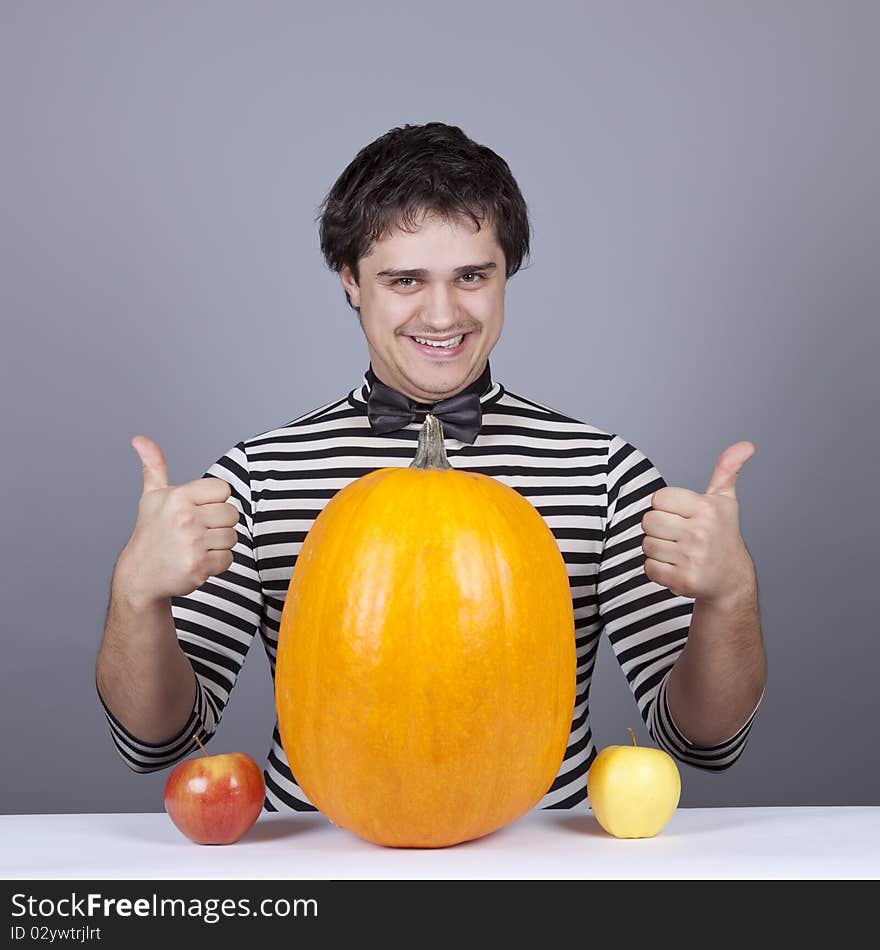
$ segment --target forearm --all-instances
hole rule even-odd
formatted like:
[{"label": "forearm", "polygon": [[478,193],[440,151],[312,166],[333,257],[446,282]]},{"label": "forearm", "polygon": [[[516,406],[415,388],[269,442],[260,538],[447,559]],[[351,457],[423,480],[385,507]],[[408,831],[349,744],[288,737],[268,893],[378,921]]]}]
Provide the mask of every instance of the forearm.
[{"label": "forearm", "polygon": [[667,689],[667,700],[672,718],[682,733],[696,745],[712,746],[732,737],[745,723],[759,702],[766,680],[766,657],[763,645],[757,598],[757,585],[753,582],[725,603],[713,604],[696,599],[687,643],[671,671]]},{"label": "forearm", "polygon": [[107,621],[96,665],[96,683],[101,696],[116,718],[136,737],[147,743],[162,743],[175,736],[188,721],[196,698],[196,682],[191,664],[179,645],[172,615],[170,599],[155,601],[145,600],[137,595],[123,552],[114,571]]}]

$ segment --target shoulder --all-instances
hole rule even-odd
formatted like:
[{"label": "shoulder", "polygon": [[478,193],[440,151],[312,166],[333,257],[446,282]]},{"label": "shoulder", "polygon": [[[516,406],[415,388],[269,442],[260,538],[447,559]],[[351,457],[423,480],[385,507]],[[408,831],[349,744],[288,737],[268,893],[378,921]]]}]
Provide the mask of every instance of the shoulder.
[{"label": "shoulder", "polygon": [[265,460],[285,451],[295,450],[300,442],[312,442],[324,435],[329,436],[337,432],[341,433],[347,426],[356,425],[356,421],[362,414],[349,400],[349,393],[307,411],[282,424],[271,427],[239,441],[218,458],[206,473],[223,477],[223,472],[238,471],[245,480],[255,458]]},{"label": "shoulder", "polygon": [[294,440],[299,436],[304,436],[308,433],[330,428],[347,419],[362,414],[350,404],[348,393],[329,402],[324,403],[295,417],[281,425],[262,431],[238,444],[247,449],[256,448],[276,440]]},{"label": "shoulder", "polygon": [[661,477],[652,462],[640,447],[617,432],[576,417],[558,408],[523,395],[505,387],[501,396],[489,411],[495,410],[508,416],[520,416],[527,425],[538,426],[573,437],[588,439],[593,445],[602,447],[610,483],[625,479],[646,477],[650,480]]},{"label": "shoulder", "polygon": [[488,408],[488,412],[496,411],[508,415],[516,415],[555,427],[563,427],[605,440],[613,438],[611,433],[597,426],[577,418],[557,408],[530,398],[504,387],[501,396]]}]

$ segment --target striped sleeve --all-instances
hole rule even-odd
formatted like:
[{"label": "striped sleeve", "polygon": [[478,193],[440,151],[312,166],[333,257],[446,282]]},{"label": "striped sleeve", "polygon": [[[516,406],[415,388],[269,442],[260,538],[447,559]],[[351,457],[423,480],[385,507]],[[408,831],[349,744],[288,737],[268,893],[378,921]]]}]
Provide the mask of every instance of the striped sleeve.
[{"label": "striped sleeve", "polygon": [[667,484],[650,460],[634,446],[614,434],[609,443],[605,535],[598,582],[599,612],[611,646],[653,740],[677,760],[706,771],[723,771],[730,767],[743,753],[758,706],[737,733],[718,745],[700,746],[690,741],[675,725],[667,703],[667,686],[672,667],[686,645],[695,599],[676,595],[644,574],[642,517],[651,509],[651,497]]},{"label": "striped sleeve", "polygon": [[135,772],[151,772],[166,768],[185,758],[196,746],[193,736],[196,732],[204,745],[216,731],[250,646],[260,626],[264,600],[256,566],[253,539],[253,513],[248,464],[244,443],[239,443],[208,469],[202,477],[216,477],[228,482],[232,492],[228,502],[239,510],[238,540],[232,551],[234,561],[228,570],[211,578],[189,595],[172,598],[172,614],[180,646],[193,667],[197,685],[196,697],[188,721],[177,735],[160,744],[146,743],[129,732],[111,712],[99,694],[114,743],[124,762]]},{"label": "striped sleeve", "polygon": [[196,732],[203,743],[207,740],[207,734],[203,725],[208,715],[204,690],[199,685],[197,680],[197,693],[193,708],[186,723],[179,733],[166,742],[156,744],[143,741],[126,729],[107,706],[96,685],[96,690],[108,722],[113,743],[122,759],[131,770],[141,773],[153,772],[171,765],[184,758],[196,745],[192,737]]}]

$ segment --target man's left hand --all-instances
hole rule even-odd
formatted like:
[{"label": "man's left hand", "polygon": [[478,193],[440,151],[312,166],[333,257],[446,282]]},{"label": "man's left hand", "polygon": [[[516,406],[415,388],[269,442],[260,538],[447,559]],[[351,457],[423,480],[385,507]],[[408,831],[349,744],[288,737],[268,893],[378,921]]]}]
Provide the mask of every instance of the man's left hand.
[{"label": "man's left hand", "polygon": [[742,467],[755,452],[755,446],[749,441],[740,441],[726,448],[719,456],[707,489],[703,494],[679,487],[664,487],[652,495],[652,510],[644,515],[641,523],[645,536],[641,545],[646,556],[644,568],[647,576],[676,594],[719,605],[731,603],[754,588],[754,567],[740,533],[738,504],[735,492],[735,481]]}]

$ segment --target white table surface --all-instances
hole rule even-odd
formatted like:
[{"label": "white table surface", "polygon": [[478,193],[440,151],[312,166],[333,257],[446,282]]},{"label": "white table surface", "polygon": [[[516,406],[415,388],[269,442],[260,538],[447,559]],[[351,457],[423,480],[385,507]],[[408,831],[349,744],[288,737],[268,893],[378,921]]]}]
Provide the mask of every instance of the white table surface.
[{"label": "white table surface", "polygon": [[876,879],[880,874],[880,807],[868,806],[801,807],[679,808],[665,828],[652,839],[615,839],[604,832],[588,810],[557,812],[533,810],[512,824],[484,838],[445,849],[393,849],[374,845],[336,827],[319,813],[262,813],[255,826],[240,841],[228,846],[198,846],[182,836],[165,813],[93,814],[0,816],[0,877],[7,879],[299,879],[303,880],[402,879]]}]

